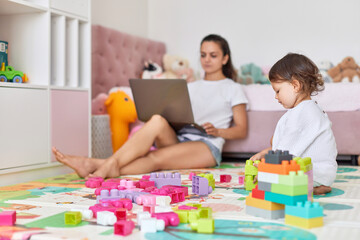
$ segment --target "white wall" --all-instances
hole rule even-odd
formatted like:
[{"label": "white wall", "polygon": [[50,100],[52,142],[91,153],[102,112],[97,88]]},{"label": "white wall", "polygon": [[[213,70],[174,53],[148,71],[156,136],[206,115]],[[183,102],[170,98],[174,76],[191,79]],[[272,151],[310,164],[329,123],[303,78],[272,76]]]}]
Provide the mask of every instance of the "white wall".
[{"label": "white wall", "polygon": [[238,69],[242,64],[252,62],[261,66],[270,66],[288,52],[296,52],[305,54],[316,62],[324,60],[329,60],[335,64],[339,63],[345,56],[353,56],[356,61],[360,62],[360,0],[238,0],[149,0],[148,7],[148,37],[164,41],[167,46],[168,53],[181,55],[189,59],[192,66],[196,70],[200,69],[199,56],[199,45],[202,38],[209,33],[218,33],[227,39],[231,47],[234,66]]},{"label": "white wall", "polygon": [[148,33],[148,26],[147,22],[148,18],[148,0],[91,0],[92,8],[92,24],[102,25],[111,28],[134,35],[143,37],[147,37]]}]

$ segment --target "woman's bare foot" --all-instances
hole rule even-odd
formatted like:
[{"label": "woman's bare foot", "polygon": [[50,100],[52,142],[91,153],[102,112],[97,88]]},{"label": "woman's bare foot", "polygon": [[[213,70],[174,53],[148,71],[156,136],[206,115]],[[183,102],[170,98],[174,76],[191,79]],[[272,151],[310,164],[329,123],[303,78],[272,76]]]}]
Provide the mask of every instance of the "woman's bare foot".
[{"label": "woman's bare foot", "polygon": [[92,177],[93,177],[112,178],[121,176],[120,175],[120,171],[119,164],[117,160],[113,158],[108,158],[110,159],[107,159],[105,163],[104,163],[95,171],[87,176],[87,178]]},{"label": "woman's bare foot", "polygon": [[314,195],[323,195],[327,193],[331,192],[332,188],[328,186],[320,185],[322,186],[314,187],[313,192]]},{"label": "woman's bare foot", "polygon": [[100,163],[99,161],[104,162],[100,159],[92,159],[84,157],[78,156],[71,156],[62,154],[61,152],[54,147],[53,146],[52,151],[57,161],[62,163],[67,166],[73,169],[79,176],[84,178],[85,177],[94,172],[98,167]]}]

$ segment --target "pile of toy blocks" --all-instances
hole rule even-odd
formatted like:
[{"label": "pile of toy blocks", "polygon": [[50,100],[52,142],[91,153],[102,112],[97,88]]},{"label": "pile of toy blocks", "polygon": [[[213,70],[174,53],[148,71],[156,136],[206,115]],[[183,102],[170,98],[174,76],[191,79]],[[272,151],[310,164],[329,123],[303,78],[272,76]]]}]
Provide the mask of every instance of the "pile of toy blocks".
[{"label": "pile of toy blocks", "polygon": [[[258,182],[246,199],[246,213],[250,215],[271,219],[285,218],[285,223],[301,227],[309,228],[323,226],[323,208],[317,203],[311,204],[313,187],[312,168],[311,158],[295,158],[286,151],[281,151],[277,150],[268,152],[258,165]],[[247,159],[245,170],[246,175],[246,167],[251,170],[251,174],[255,173],[252,168],[253,162]],[[249,188],[252,186],[249,183]]]}]

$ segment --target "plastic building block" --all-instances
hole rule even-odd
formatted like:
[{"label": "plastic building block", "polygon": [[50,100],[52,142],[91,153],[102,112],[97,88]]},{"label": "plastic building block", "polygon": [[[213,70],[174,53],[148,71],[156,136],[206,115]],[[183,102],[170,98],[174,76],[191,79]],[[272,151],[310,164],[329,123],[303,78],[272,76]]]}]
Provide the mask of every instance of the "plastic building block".
[{"label": "plastic building block", "polygon": [[258,160],[254,161],[250,160],[246,160],[245,167],[245,176],[248,175],[252,175],[254,176],[258,174],[258,168],[253,165],[254,163],[258,164],[261,162]]},{"label": "plastic building block", "polygon": [[180,205],[180,207],[179,205],[177,209],[182,210],[194,210],[199,209],[197,207],[193,207],[185,205]]},{"label": "plastic building block", "polygon": [[261,199],[255,198],[253,198],[251,192],[246,198],[246,205],[249,206],[259,208],[266,210],[274,211],[275,210],[283,210],[285,209],[285,205]]},{"label": "plastic building block", "polygon": [[179,172],[173,173],[166,173],[166,174],[162,172],[158,173],[153,172],[153,173],[150,174],[150,176],[149,180],[155,182],[155,187],[160,188],[165,185],[175,185],[180,186],[181,184],[181,176]]},{"label": "plastic building block", "polygon": [[156,199],[156,205],[163,206],[170,206],[171,201],[171,197],[167,196],[157,196]]},{"label": "plastic building block", "polygon": [[85,185],[86,187],[91,188],[96,188],[100,187],[102,183],[105,180],[101,177],[91,177],[93,178],[88,178],[90,179],[86,180]]},{"label": "plastic building block", "polygon": [[198,209],[185,210],[175,209],[174,212],[178,214],[180,222],[181,223],[190,223],[200,218],[211,218],[212,216],[212,209],[210,208],[199,207]]},{"label": "plastic building block", "polygon": [[257,182],[256,183],[252,182],[254,181],[254,176],[252,175],[246,175],[245,178],[245,190],[250,191],[256,186]]},{"label": "plastic building block", "polygon": [[150,177],[150,175],[143,175],[141,179],[141,180],[145,181],[149,181]]},{"label": "plastic building block", "polygon": [[131,234],[135,226],[134,222],[130,220],[118,220],[114,225],[114,234],[117,235],[127,236],[127,235]]},{"label": "plastic building block", "polygon": [[289,151],[285,151],[277,150],[276,151],[270,150],[265,156],[265,161],[266,163],[277,164],[281,164],[283,160],[287,160],[289,161],[293,159],[293,157],[290,153],[289,155]]},{"label": "plastic building block", "polygon": [[279,184],[272,184],[271,187],[271,192],[285,195],[292,196],[307,195],[308,193],[308,186],[306,185],[302,185],[294,186]]},{"label": "plastic building block", "polygon": [[191,222],[191,224],[190,225],[192,230],[196,230],[199,233],[205,233],[210,234],[214,232],[215,228],[214,219],[208,218],[201,218],[196,221]]},{"label": "plastic building block", "polygon": [[313,168],[312,162],[310,157],[305,157],[303,158],[297,157],[293,159],[300,165],[300,170],[301,170],[305,172],[312,170]]},{"label": "plastic building block", "polygon": [[258,189],[262,191],[265,191],[270,192],[271,190],[272,183],[258,181]]},{"label": "plastic building block", "polygon": [[270,183],[279,183],[279,174],[265,172],[259,171],[258,174],[258,181]]},{"label": "plastic building block", "polygon": [[232,178],[232,176],[230,175],[220,175],[220,181],[221,183],[226,182],[230,182]]},{"label": "plastic building block", "polygon": [[155,208],[154,213],[158,213],[169,212],[173,212],[172,207],[170,206],[160,206],[156,205]]},{"label": "plastic building block", "polygon": [[117,219],[113,212],[105,211],[101,211],[97,213],[97,224],[104,225],[104,226],[109,225],[114,225],[116,223]]},{"label": "plastic building block", "polygon": [[252,190],[252,196],[253,198],[264,199],[265,195],[265,192],[261,190],[258,189],[258,185],[253,189]]},{"label": "plastic building block", "polygon": [[296,205],[297,202],[303,202],[307,200],[307,195],[290,196],[282,194],[275,193],[269,192],[265,192],[265,200],[282,204],[289,205]]},{"label": "plastic building block", "polygon": [[127,216],[127,210],[124,208],[119,208],[115,210],[115,215],[117,219],[117,221],[122,220],[126,220]]},{"label": "plastic building block", "polygon": [[155,218],[145,218],[141,220],[141,232],[147,233],[146,232],[154,233],[158,231],[163,231],[165,227],[165,223],[163,220],[159,220]]},{"label": "plastic building block", "polygon": [[134,181],[130,180],[123,179],[121,180],[120,181],[119,187],[120,186],[125,187],[127,189],[132,189],[136,188],[135,183]]},{"label": "plastic building block", "polygon": [[136,198],[136,203],[139,205],[156,205],[156,195],[148,194],[143,194],[145,195],[141,195]]},{"label": "plastic building block", "polygon": [[254,216],[261,217],[267,219],[275,219],[284,218],[285,214],[285,210],[284,209],[280,210],[274,210],[272,211],[254,207],[247,205],[246,208],[246,214]]},{"label": "plastic building block", "polygon": [[189,180],[192,180],[192,177],[197,175],[193,172],[190,172],[189,175]]},{"label": "plastic building block", "polygon": [[285,224],[287,224],[295,226],[309,229],[310,228],[320,227],[323,226],[323,217],[309,218],[303,218],[295,216],[289,215],[285,215]]},{"label": "plastic building block", "polygon": [[155,205],[145,205],[144,204],[143,209],[144,212],[155,213]]},{"label": "plastic building block", "polygon": [[[120,190],[118,186],[114,186],[110,187],[100,187],[96,188],[94,193],[95,193],[96,196],[100,195],[102,190],[107,190],[109,193],[112,189],[116,189]],[[124,187],[122,190],[125,189]]]},{"label": "plastic building block", "polygon": [[140,227],[142,219],[149,218],[151,218],[151,214],[149,212],[145,211],[146,212],[138,212],[137,215],[137,223]]},{"label": "plastic building block", "polygon": [[189,223],[189,214],[190,210],[174,210],[175,213],[178,214],[179,219],[180,223]]},{"label": "plastic building block", "polygon": [[313,203],[309,201],[304,202],[297,202],[296,206],[292,206],[288,205],[285,207],[285,214],[299,217],[304,218],[310,218],[323,217],[323,209],[318,202],[315,202]]},{"label": "plastic building block", "polygon": [[208,181],[207,179],[199,176],[193,176],[192,185],[192,192],[197,195],[202,196],[210,194],[212,192],[212,188],[213,187],[209,186]]},{"label": "plastic building block", "polygon": [[123,190],[111,189],[110,192],[105,190],[103,190],[101,191],[99,196],[97,196],[97,202],[98,204],[100,200],[104,201],[109,200],[113,200],[125,198],[129,199],[133,202],[136,202],[136,198],[141,195],[146,194],[150,194],[146,192],[140,192],[132,190]]},{"label": "plastic building block", "polygon": [[76,212],[80,212],[82,216],[82,220],[88,220],[92,218],[93,218],[93,212],[91,210],[87,209],[72,209],[69,211]]},{"label": "plastic building block", "polygon": [[291,160],[290,162],[285,160],[280,164],[274,164],[266,163],[264,159],[262,159],[260,163],[258,165],[258,171],[263,172],[273,173],[277,174],[288,175],[290,171],[296,171],[300,170],[300,166],[295,162],[297,161]]},{"label": "plastic building block", "polygon": [[81,212],[75,211],[67,211],[69,212],[65,212],[64,217],[64,221],[66,225],[76,225],[80,223],[81,223],[82,219],[82,217]]},{"label": "plastic building block", "polygon": [[308,176],[304,173],[305,172],[300,170],[296,172],[292,171],[289,172],[289,175],[279,175],[279,184],[295,186],[303,185],[307,185],[308,183]]},{"label": "plastic building block", "polygon": [[131,210],[133,206],[132,207],[132,203],[130,199],[120,199],[118,200],[101,202],[90,207],[89,208],[93,213],[96,218],[97,216],[97,212],[103,211],[107,211],[114,212],[119,208],[126,208],[127,210]]},{"label": "plastic building block", "polygon": [[153,213],[152,212],[151,217],[159,219],[161,219],[165,222],[165,226],[178,226],[178,225],[180,222],[178,214],[177,214],[174,212],[164,212],[160,213]]},{"label": "plastic building block", "polygon": [[149,187],[155,187],[155,182],[153,181],[148,181],[140,180],[139,183],[139,188],[145,189]]},{"label": "plastic building block", "polygon": [[211,186],[214,191],[215,187],[215,180],[213,176],[213,174],[209,173],[200,173],[202,174],[198,174],[197,176],[202,177],[207,179],[208,181],[209,186]]},{"label": "plastic building block", "polygon": [[16,211],[2,211],[4,212],[0,212],[0,226],[11,226],[15,225],[16,219]]},{"label": "plastic building block", "polygon": [[185,201],[185,195],[183,191],[182,190],[180,191],[176,189],[172,188],[164,188],[159,189],[155,189],[149,193],[156,195],[165,196],[169,196],[171,199],[171,203],[176,203],[180,202]]},{"label": "plastic building block", "polygon": [[241,176],[239,176],[238,181],[240,185],[244,184],[245,176],[243,175]]},{"label": "plastic building block", "polygon": [[202,207],[203,206],[199,203],[186,203],[185,205],[198,208]]},{"label": "plastic building block", "polygon": [[168,189],[176,191],[180,191],[184,192],[184,196],[188,196],[189,195],[188,192],[188,187],[182,186],[166,185],[161,188],[163,189]]}]

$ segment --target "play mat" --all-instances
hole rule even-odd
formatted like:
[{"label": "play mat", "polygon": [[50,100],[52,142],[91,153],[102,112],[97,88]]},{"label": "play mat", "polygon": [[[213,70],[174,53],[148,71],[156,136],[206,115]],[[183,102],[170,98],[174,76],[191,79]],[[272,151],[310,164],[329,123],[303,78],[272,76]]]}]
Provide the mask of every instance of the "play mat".
[{"label": "play mat", "polygon": [[[184,203],[200,203],[205,207],[211,207],[215,221],[215,232],[211,234],[200,234],[191,230],[188,224],[181,224],[176,227],[167,227],[165,231],[154,233],[141,233],[136,225],[132,234],[126,237],[113,234],[113,227],[97,225],[96,220],[82,221],[78,226],[64,225],[64,212],[68,211],[73,208],[86,208],[96,203],[94,189],[86,188],[83,179],[78,178],[76,174],[68,174],[0,188],[0,208],[7,211],[12,210],[17,210],[17,220],[15,226],[0,226],[0,239],[29,239],[33,240],[72,239],[92,239],[96,240],[109,239],[147,239],[152,240],[164,239],[169,240],[182,239],[339,239],[359,239],[360,235],[360,168],[351,166],[339,166],[336,181],[333,186],[333,192],[324,196],[315,196],[313,200],[319,202],[324,209],[324,226],[307,230],[283,224],[285,219],[273,220],[267,220],[245,214],[245,197],[250,193],[244,190],[243,185],[238,185],[238,176],[244,174],[244,163],[222,163],[221,167],[192,170],[181,170],[182,186],[189,186],[189,193],[191,193],[191,182],[189,178],[189,172],[201,173],[208,172],[214,175],[216,188],[208,197],[189,196]],[[128,217],[136,222],[136,213],[143,208],[135,204]],[[220,183],[220,174],[232,174],[232,179],[230,183]],[[134,180],[140,179],[143,175],[133,175],[121,177]]]}]

